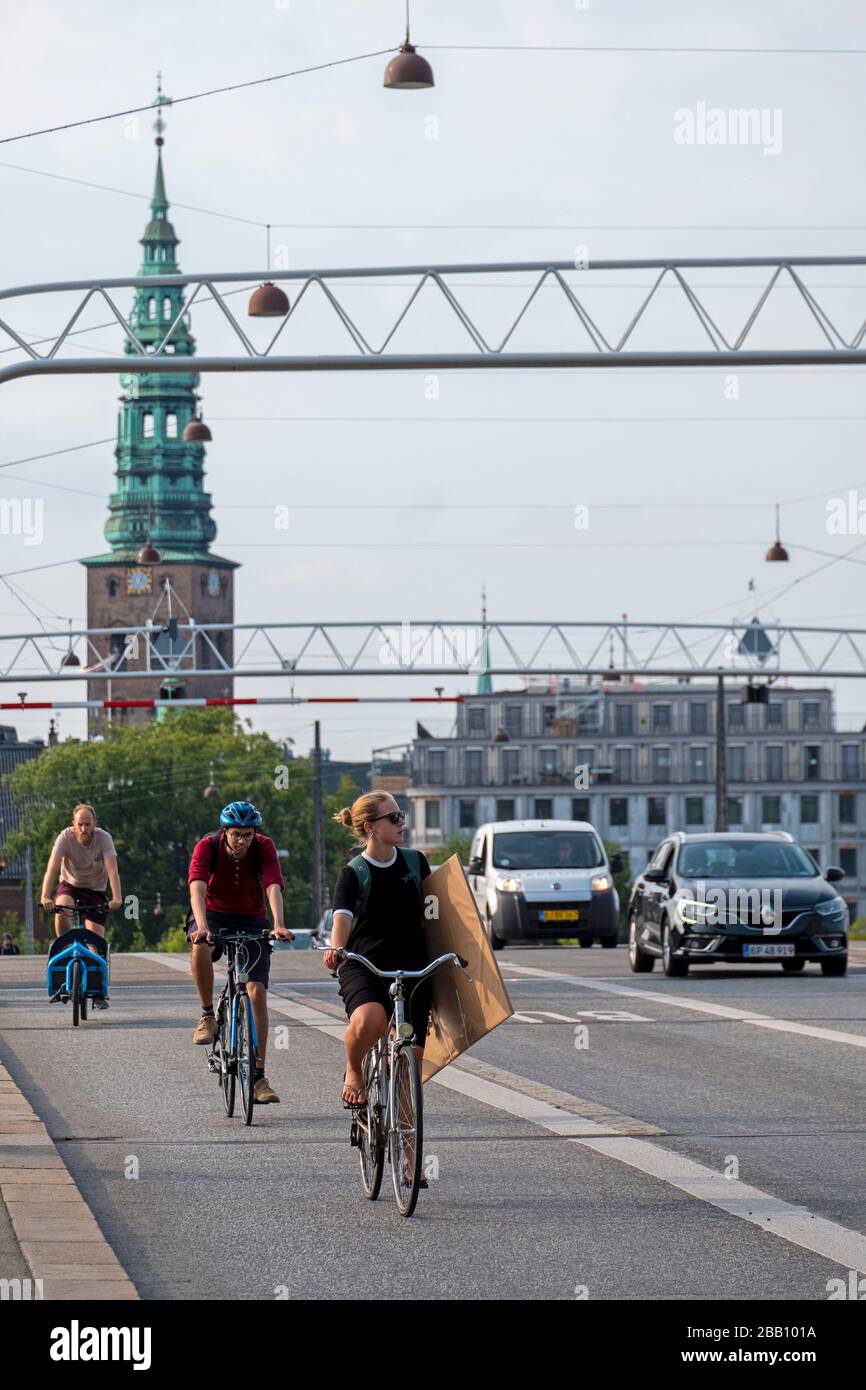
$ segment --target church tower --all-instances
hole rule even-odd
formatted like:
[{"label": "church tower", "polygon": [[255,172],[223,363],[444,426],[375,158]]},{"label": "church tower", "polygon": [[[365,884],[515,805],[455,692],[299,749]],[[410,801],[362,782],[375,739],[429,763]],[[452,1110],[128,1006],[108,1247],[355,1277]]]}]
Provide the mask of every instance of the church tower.
[{"label": "church tower", "polygon": [[[104,531],[110,552],[86,558],[88,628],[116,628],[112,636],[97,640],[101,653],[117,671],[145,668],[147,652],[130,650],[120,666],[116,662],[128,648],[127,629],[153,621],[151,669],[157,664],[152,653],[182,650],[172,622],[234,623],[234,561],[211,554],[210,545],[216,535],[209,494],[204,490],[204,442],[211,434],[198,417],[198,373],[122,374],[116,449],[116,488],[109,500],[109,517]],[[196,352],[182,286],[148,288],[137,288],[129,323],[147,352],[153,352],[171,329],[171,335],[161,352],[190,356]],[[161,108],[170,102],[158,88],[157,159],[151,218],[140,241],[144,249],[140,277],[180,273],[175,254],[179,242],[169,218],[162,157],[164,123]],[[214,676],[161,678],[112,682],[110,694],[113,699],[143,699],[200,696],[223,698],[233,695],[232,678],[215,669]],[[138,724],[153,719],[153,710],[112,710],[113,721]],[[216,634],[216,650],[230,665],[234,656],[231,632]],[[219,667],[217,655],[198,642],[197,665]],[[107,681],[88,682],[88,698],[109,699]],[[101,731],[106,713],[93,710],[89,723],[91,734]],[[124,353],[136,355],[139,349],[127,338]]]}]

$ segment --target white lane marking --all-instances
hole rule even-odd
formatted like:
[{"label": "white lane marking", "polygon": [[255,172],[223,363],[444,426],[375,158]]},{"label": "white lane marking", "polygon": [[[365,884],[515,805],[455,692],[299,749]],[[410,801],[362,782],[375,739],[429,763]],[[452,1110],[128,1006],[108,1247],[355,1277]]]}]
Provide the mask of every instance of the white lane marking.
[{"label": "white lane marking", "polygon": [[632,1000],[651,1001],[670,1007],[699,1012],[775,1031],[795,1034],[857,1047],[866,1048],[866,1035],[857,1034],[785,1020],[748,1010],[694,999],[687,1000],[652,991],[617,984],[607,981],[549,971],[536,967],[512,965],[512,969],[523,975],[553,980],[573,986],[626,997]]},{"label": "white lane marking", "polygon": [[[606,1132],[592,1120],[565,1112],[540,1099],[458,1069],[444,1069],[431,1082],[539,1126],[570,1142],[579,1144],[654,1177],[790,1243],[859,1273],[866,1273],[866,1236],[737,1180],[724,1178],[720,1173],[645,1139],[592,1137]],[[342,1041],[344,1025],[324,1022],[321,1012],[306,1005],[284,1001],[269,994],[268,1008]],[[186,961],[157,960],[176,970],[188,969]]]}]

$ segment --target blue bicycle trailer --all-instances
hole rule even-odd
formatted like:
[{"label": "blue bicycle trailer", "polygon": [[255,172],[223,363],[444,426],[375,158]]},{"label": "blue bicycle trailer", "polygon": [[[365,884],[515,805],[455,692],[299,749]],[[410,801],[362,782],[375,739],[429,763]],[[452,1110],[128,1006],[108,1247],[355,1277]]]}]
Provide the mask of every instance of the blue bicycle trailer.
[{"label": "blue bicycle trailer", "polygon": [[88,1000],[107,997],[109,984],[108,955],[109,948],[106,940],[82,925],[63,933],[52,942],[48,955],[46,969],[46,981],[49,998],[59,995],[61,1002],[73,1002],[73,1026],[78,1026],[79,1021],[87,1018]]}]

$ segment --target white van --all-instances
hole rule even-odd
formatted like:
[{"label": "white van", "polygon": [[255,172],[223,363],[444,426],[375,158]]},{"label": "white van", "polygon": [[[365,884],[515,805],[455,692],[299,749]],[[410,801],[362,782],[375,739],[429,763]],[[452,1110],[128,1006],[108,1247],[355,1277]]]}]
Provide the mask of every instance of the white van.
[{"label": "white van", "polygon": [[598,939],[605,948],[617,946],[619,902],[612,875],[622,867],[619,855],[609,864],[602,841],[591,823],[576,821],[520,820],[483,824],[473,836],[467,873],[492,946],[495,950],[514,940],[537,941],[571,937],[588,946]]}]

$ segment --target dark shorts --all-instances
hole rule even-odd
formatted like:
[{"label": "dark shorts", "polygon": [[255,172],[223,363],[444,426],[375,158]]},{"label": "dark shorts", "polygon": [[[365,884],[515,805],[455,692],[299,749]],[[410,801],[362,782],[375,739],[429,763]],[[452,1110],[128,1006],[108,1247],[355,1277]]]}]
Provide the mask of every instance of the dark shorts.
[{"label": "dark shorts", "polygon": [[[269,923],[266,919],[206,910],[207,925],[212,931],[227,934],[233,929],[237,931],[246,931],[256,928],[269,929]],[[245,944],[249,954],[247,972],[249,981],[261,983],[267,988],[269,981],[269,973],[272,948],[269,942],[263,938],[261,945],[251,942]],[[216,961],[225,953],[222,942],[211,946],[212,960]],[[187,928],[188,941],[197,929],[194,921]]]},{"label": "dark shorts", "polygon": [[97,890],[71,884],[62,879],[55,893],[55,899],[60,896],[71,896],[76,907],[86,909],[88,918],[104,928],[107,922],[109,900],[105,891]]},{"label": "dark shorts", "polygon": [[[339,990],[348,1018],[362,1004],[377,1003],[382,1006],[389,1021],[393,1012],[394,1002],[389,993],[390,982],[375,976],[363,966],[348,960],[338,970]],[[426,1037],[431,1001],[431,987],[429,981],[424,981],[409,993],[412,982],[407,982],[406,1016],[411,1018],[418,1043],[423,1046]]]}]

